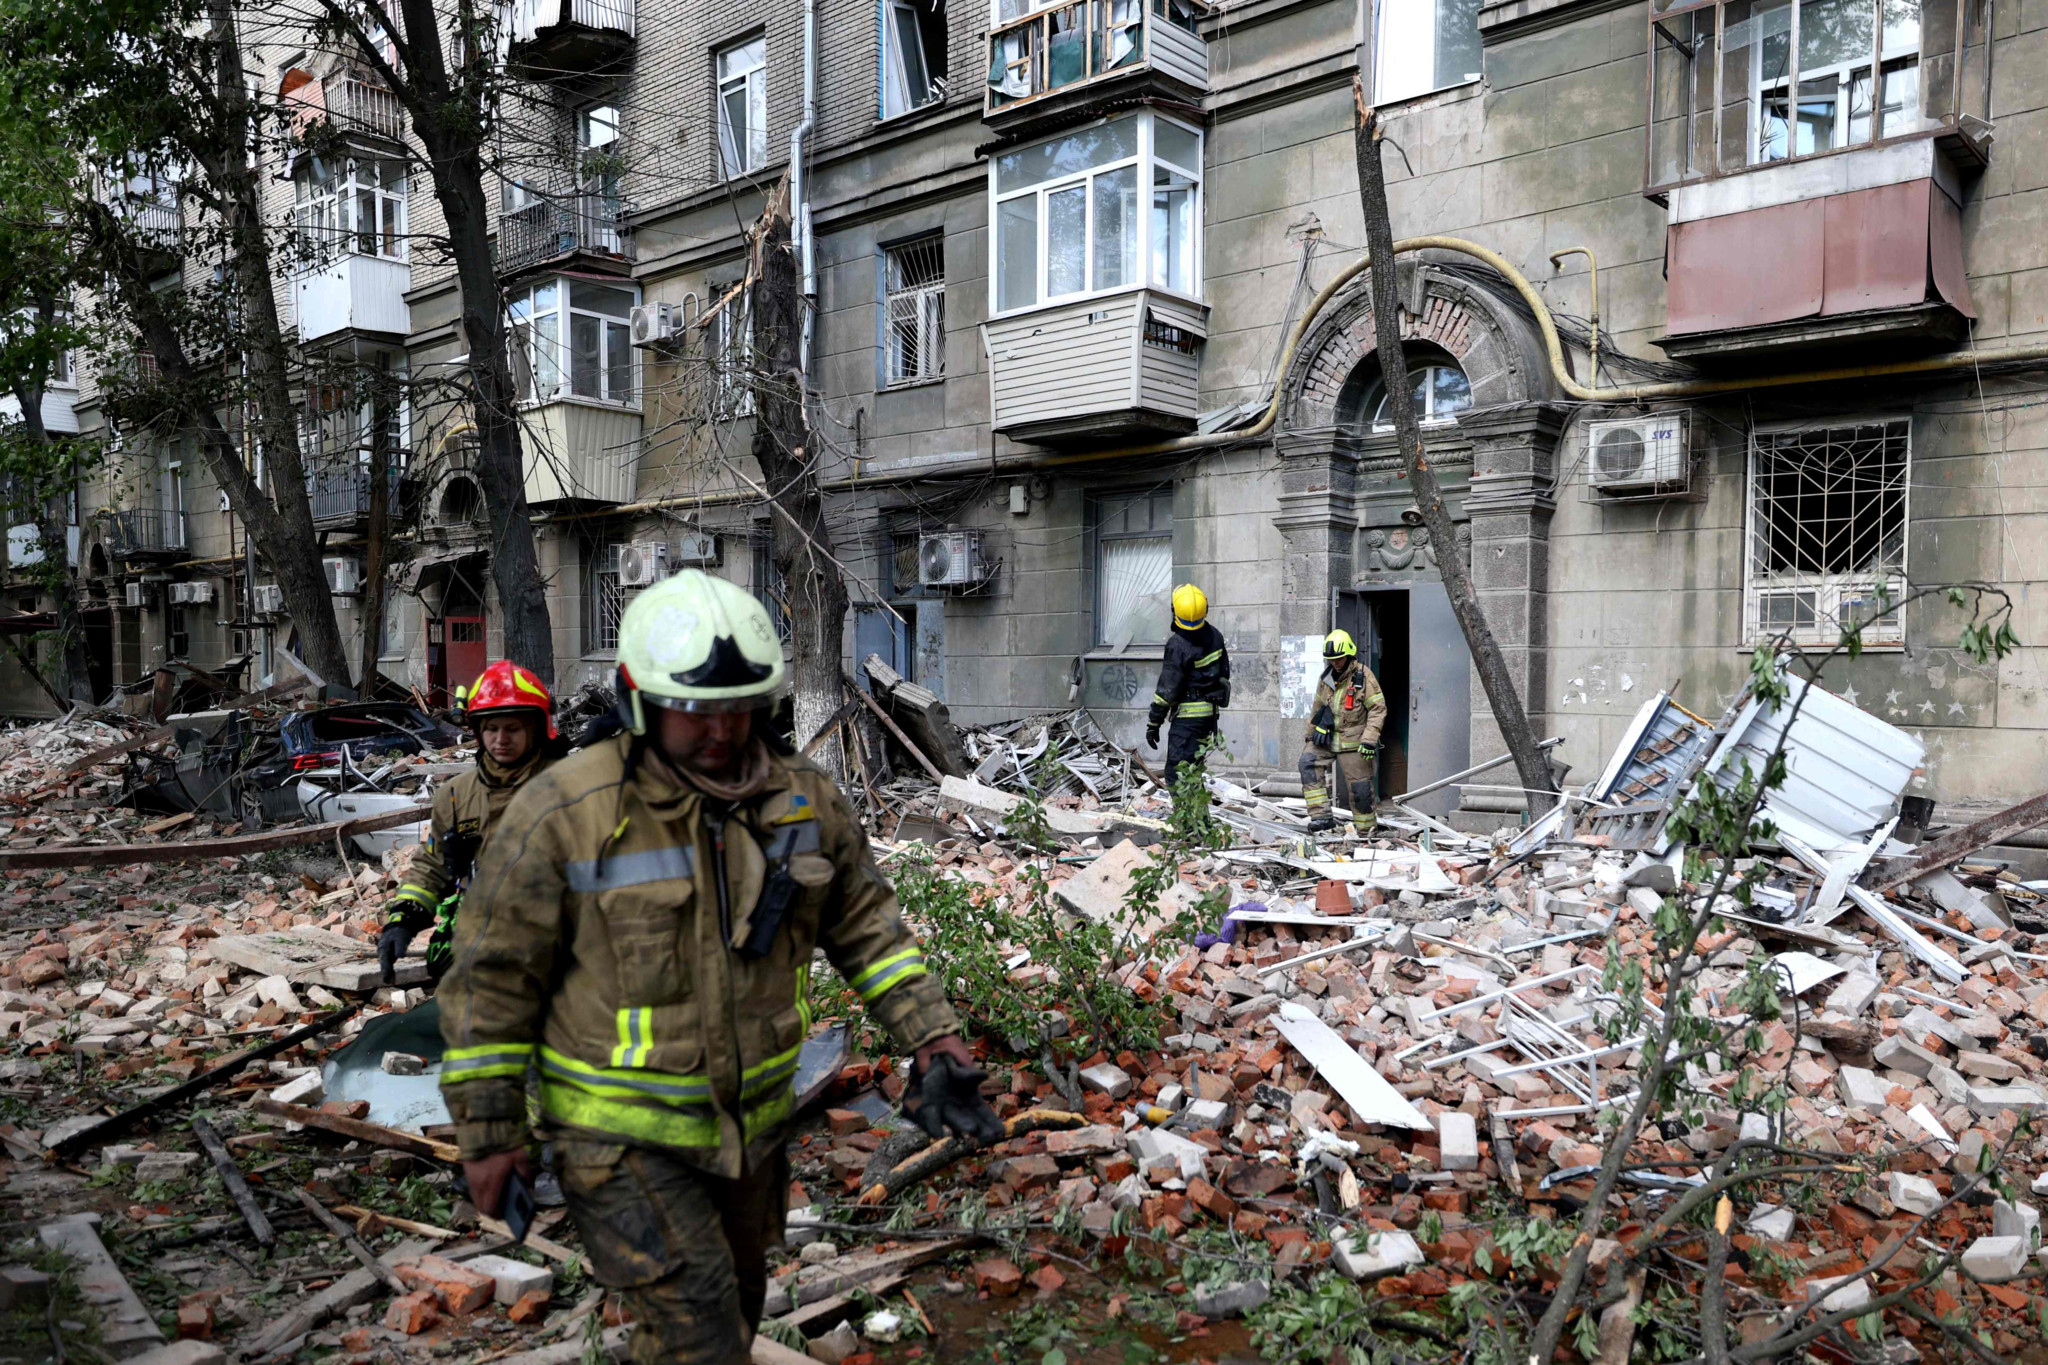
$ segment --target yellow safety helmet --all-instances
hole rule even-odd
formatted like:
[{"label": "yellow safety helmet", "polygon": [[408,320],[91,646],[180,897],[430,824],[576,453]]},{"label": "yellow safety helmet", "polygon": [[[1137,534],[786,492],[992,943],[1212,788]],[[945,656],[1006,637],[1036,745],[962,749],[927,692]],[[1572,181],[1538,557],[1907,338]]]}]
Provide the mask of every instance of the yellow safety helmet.
[{"label": "yellow safety helmet", "polygon": [[1176,625],[1183,629],[1192,630],[1201,625],[1206,618],[1208,607],[1206,596],[1200,588],[1190,582],[1174,588],[1171,603]]},{"label": "yellow safety helmet", "polygon": [[1353,637],[1344,629],[1334,629],[1326,636],[1323,647],[1323,655],[1326,661],[1331,662],[1356,656],[1357,648]]},{"label": "yellow safety helmet", "polygon": [[772,705],[786,675],[781,643],[765,607],[745,589],[697,569],[686,569],[641,592],[621,618],[616,649],[618,690],[621,714],[633,734],[647,733],[646,703],[684,711],[717,712],[751,710]]}]

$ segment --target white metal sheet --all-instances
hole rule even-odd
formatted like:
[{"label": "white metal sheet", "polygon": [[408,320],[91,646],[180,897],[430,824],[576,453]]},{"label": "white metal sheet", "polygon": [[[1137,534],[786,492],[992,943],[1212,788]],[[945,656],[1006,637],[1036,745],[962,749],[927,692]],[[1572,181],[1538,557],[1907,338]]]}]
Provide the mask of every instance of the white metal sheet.
[{"label": "white metal sheet", "polygon": [[1286,1002],[1274,1018],[1275,1027],[1364,1122],[1435,1132],[1432,1122],[1367,1064],[1350,1045],[1318,1018],[1294,1002]]}]

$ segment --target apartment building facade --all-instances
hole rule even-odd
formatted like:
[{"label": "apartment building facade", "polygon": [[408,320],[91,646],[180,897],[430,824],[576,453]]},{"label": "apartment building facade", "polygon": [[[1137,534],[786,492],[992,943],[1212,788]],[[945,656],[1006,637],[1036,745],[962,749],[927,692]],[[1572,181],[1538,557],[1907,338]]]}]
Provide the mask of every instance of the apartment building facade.
[{"label": "apartment building facade", "polygon": [[[1845,616],[1871,619],[1862,656],[1829,665],[1827,684],[1928,743],[1923,792],[1944,801],[2017,799],[2038,786],[2026,742],[2044,723],[2039,401],[2048,340],[2042,141],[2048,129],[2048,16],[1980,0],[1377,0],[1066,0],[781,0],[776,4],[521,0],[505,53],[529,84],[505,152],[496,242],[524,393],[529,472],[563,687],[606,678],[622,604],[659,573],[701,564],[780,602],[748,440],[746,232],[795,152],[802,162],[813,450],[856,603],[848,657],[878,653],[975,722],[1086,705],[1115,738],[1137,742],[1177,581],[1202,583],[1236,664],[1224,733],[1238,767],[1291,767],[1322,632],[1342,624],[1359,636],[1393,704],[1380,779],[1398,793],[1503,751],[1440,585],[1439,553],[1466,555],[1536,725],[1584,779],[1659,688],[1708,717],[1737,694],[1760,636],[1832,643]],[[451,279],[402,245],[436,230],[434,202],[368,153],[292,186],[299,212],[344,214],[355,247],[290,286],[300,344],[369,356],[419,383],[463,356]],[[500,637],[461,409],[423,399],[401,414],[408,521],[383,634],[384,672],[429,694],[475,673]],[[1462,529],[1458,547],[1433,546],[1416,518],[1382,407],[1356,183],[1354,77],[1386,119],[1395,236],[1447,238],[1395,264],[1426,442]],[[154,559],[86,524],[81,574],[110,599],[141,575],[190,582],[235,561],[232,520],[170,448],[129,476],[136,507],[183,514],[185,544]],[[289,622],[199,610],[176,628],[148,594],[115,610],[113,673],[126,682],[182,646],[197,665],[285,639]],[[1954,650],[1961,619],[1938,600],[1888,612],[1877,594],[1970,580],[2010,593],[2023,650],[1987,667]],[[331,426],[333,556],[346,566],[364,505],[351,459],[369,420],[361,404],[313,402]],[[374,116],[373,98],[317,57],[280,56],[284,84]],[[1515,794],[1469,786],[1431,798],[1430,809],[1512,813]]]}]

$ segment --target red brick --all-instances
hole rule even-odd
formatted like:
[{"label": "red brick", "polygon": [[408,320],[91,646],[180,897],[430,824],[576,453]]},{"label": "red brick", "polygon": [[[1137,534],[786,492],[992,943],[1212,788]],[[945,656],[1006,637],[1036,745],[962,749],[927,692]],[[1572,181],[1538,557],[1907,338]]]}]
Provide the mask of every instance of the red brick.
[{"label": "red brick", "polygon": [[1064,1286],[1066,1278],[1055,1268],[1048,1263],[1035,1271],[1029,1278],[1041,1298],[1051,1296]]},{"label": "red brick", "polygon": [[495,1283],[492,1279],[444,1258],[430,1255],[421,1257],[415,1262],[402,1263],[393,1268],[401,1280],[419,1289],[435,1294],[446,1311],[456,1315],[467,1315],[489,1303],[495,1292]]},{"label": "red brick", "polygon": [[1188,1183],[1187,1194],[1189,1201],[1219,1220],[1228,1224],[1238,1211],[1235,1201],[1204,1179],[1196,1178]]},{"label": "red brick", "polygon": [[859,1112],[841,1109],[828,1109],[826,1115],[831,1133],[836,1137],[842,1137],[867,1130],[871,1125],[869,1119]]},{"label": "red brick", "polygon": [[177,1310],[178,1338],[204,1340],[211,1338],[214,1327],[214,1313],[211,1305],[204,1302],[183,1303]]},{"label": "red brick", "polygon": [[533,1290],[523,1295],[507,1309],[507,1315],[513,1323],[532,1324],[540,1322],[545,1317],[550,1296],[539,1290]]},{"label": "red brick", "polygon": [[1023,1280],[1022,1273],[1015,1264],[1005,1258],[997,1257],[975,1262],[971,1268],[977,1289],[996,1297],[1011,1297],[1017,1295]]},{"label": "red brick", "polygon": [[409,1335],[416,1335],[433,1327],[439,1321],[439,1314],[435,1306],[435,1296],[431,1290],[421,1289],[412,1293],[395,1298],[388,1307],[382,1323],[388,1328]]}]

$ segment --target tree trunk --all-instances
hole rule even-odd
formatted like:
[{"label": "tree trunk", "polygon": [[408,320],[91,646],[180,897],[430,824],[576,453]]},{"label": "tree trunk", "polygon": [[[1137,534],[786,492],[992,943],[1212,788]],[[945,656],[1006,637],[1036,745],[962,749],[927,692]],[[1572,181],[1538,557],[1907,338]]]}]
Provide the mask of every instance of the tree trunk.
[{"label": "tree trunk", "polygon": [[[491,524],[491,567],[502,610],[504,654],[553,685],[554,642],[525,488],[516,388],[510,365],[503,303],[492,246],[480,139],[491,124],[470,81],[452,82],[441,43],[445,17],[431,0],[399,0],[404,45],[402,77],[391,81],[426,151],[426,162],[444,215],[461,301],[461,327],[468,349],[469,397],[476,434],[475,471]],[[365,53],[371,66],[399,78],[379,54]],[[470,10],[463,4],[458,20],[466,23]]]},{"label": "tree trunk", "polygon": [[1410,488],[1436,551],[1443,582],[1493,713],[1526,790],[1532,815],[1548,808],[1555,787],[1547,758],[1530,726],[1521,695],[1482,610],[1467,565],[1458,548],[1455,527],[1423,445],[1400,334],[1398,289],[1393,237],[1379,142],[1377,110],[1364,104],[1361,90],[1355,149],[1368,252],[1377,352],[1382,366],[1387,403]]},{"label": "tree trunk", "polygon": [[[764,210],[757,280],[751,302],[754,340],[751,381],[755,412],[752,448],[771,501],[773,557],[784,583],[792,633],[794,738],[800,748],[833,718],[842,699],[842,636],[849,600],[834,554],[807,423],[804,376],[798,363],[802,300],[792,245],[786,177]],[[838,780],[844,775],[843,750],[836,738],[815,750],[812,757]]]},{"label": "tree trunk", "polygon": [[393,406],[389,376],[379,370],[370,377],[372,388],[371,461],[367,511],[363,623],[362,662],[359,691],[366,697],[371,693],[378,669],[385,604],[385,567],[391,466],[393,454],[389,437]]},{"label": "tree trunk", "polygon": [[[324,570],[309,497],[288,368],[290,358],[276,309],[271,252],[263,211],[259,150],[261,137],[234,22],[234,10],[228,0],[210,0],[211,31],[217,57],[215,98],[222,131],[218,159],[204,168],[224,201],[241,318],[241,351],[252,402],[248,405],[266,468],[268,495],[247,474],[239,447],[217,417],[207,412],[208,438],[202,444],[208,464],[243,515],[261,551],[276,571],[292,619],[300,634],[305,662],[330,682],[346,685],[350,676],[347,655]],[[244,476],[232,481],[223,475],[230,466]]]}]

